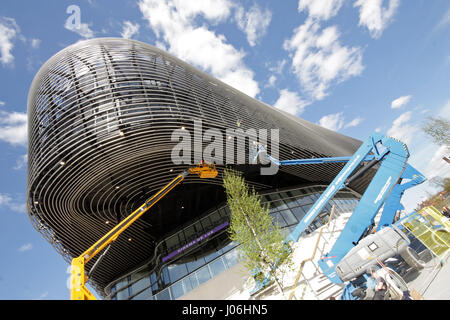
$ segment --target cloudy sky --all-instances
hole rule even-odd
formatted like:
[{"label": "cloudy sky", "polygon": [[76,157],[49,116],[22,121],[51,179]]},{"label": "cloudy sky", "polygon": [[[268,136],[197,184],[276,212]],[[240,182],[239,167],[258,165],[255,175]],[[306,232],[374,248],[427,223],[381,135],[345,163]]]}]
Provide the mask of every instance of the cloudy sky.
[{"label": "cloudy sky", "polygon": [[[375,131],[399,138],[407,144],[411,153],[410,164],[430,178],[450,175],[449,165],[441,160],[449,150],[433,144],[423,133],[421,127],[427,116],[450,117],[450,3],[446,0],[282,0],[136,0],[114,1],[107,0],[61,1],[2,0],[0,6],[0,219],[0,299],[69,299],[66,285],[68,265],[32,227],[25,210],[27,154],[27,96],[32,79],[42,64],[61,49],[80,40],[97,37],[120,37],[136,39],[159,47],[261,101],[343,134],[362,140]],[[426,183],[405,195],[403,203],[409,211],[432,189]]]}]

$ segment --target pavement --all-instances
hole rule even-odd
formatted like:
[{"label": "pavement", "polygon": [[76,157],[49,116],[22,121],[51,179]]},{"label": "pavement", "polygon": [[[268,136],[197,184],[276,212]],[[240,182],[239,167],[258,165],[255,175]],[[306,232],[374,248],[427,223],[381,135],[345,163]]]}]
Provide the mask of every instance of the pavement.
[{"label": "pavement", "polygon": [[423,269],[419,271],[412,271],[403,276],[403,278],[407,284],[410,290],[414,289],[422,296],[424,300],[450,300],[450,255],[447,255],[446,259],[433,258],[429,260]]}]

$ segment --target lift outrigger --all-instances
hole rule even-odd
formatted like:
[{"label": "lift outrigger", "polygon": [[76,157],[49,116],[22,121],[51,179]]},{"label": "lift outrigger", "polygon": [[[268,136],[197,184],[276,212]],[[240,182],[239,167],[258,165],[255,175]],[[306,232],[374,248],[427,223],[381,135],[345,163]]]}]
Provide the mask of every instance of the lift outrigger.
[{"label": "lift outrigger", "polygon": [[[89,290],[86,286],[87,281],[109,249],[112,243],[129,227],[156,203],[175,187],[183,181],[185,177],[191,174],[195,174],[202,178],[215,178],[218,173],[214,164],[207,164],[203,162],[195,167],[187,169],[181,173],[133,212],[126,218],[119,223],[104,236],[78,257],[72,259],[71,268],[71,279],[70,284],[71,300],[96,300],[96,298]],[[85,271],[85,265],[105,248],[105,250],[86,275]]]}]

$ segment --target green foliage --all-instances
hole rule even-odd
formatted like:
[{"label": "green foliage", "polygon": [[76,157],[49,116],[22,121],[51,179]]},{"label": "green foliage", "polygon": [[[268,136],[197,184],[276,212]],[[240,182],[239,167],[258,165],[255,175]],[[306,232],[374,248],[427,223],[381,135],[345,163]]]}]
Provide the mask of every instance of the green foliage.
[{"label": "green foliage", "polygon": [[441,211],[443,207],[449,206],[450,196],[450,177],[444,178],[436,177],[432,179],[429,182],[441,190],[433,195],[429,194],[427,199],[421,203],[417,206],[416,210],[420,210],[422,208],[432,205],[437,209]]},{"label": "green foliage", "polygon": [[[291,263],[290,256],[290,251],[288,247],[284,245],[284,236],[279,226],[273,223],[268,206],[262,206],[260,197],[253,188],[249,189],[241,173],[230,169],[225,169],[223,177],[223,184],[226,191],[227,199],[231,214],[231,219],[229,231],[230,237],[233,241],[240,242],[239,251],[242,258],[242,262],[248,270],[252,271],[258,269],[262,271],[256,278],[264,277],[264,273],[269,272],[275,266],[287,265]],[[276,276],[274,271],[271,276]]]},{"label": "green foliage", "polygon": [[450,121],[442,118],[437,118],[429,117],[423,126],[424,132],[432,138],[433,142],[439,145],[445,145],[450,146]]}]

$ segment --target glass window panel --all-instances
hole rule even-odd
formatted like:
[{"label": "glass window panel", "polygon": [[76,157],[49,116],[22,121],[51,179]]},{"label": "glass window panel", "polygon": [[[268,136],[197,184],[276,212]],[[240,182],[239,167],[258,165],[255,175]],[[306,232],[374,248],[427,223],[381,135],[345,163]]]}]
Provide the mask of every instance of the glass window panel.
[{"label": "glass window panel", "polygon": [[298,223],[297,219],[295,217],[291,211],[289,210],[285,210],[281,212],[281,214],[288,225],[290,225]]},{"label": "glass window panel", "polygon": [[178,233],[178,235],[179,241],[178,246],[182,246],[181,245],[186,243],[186,240],[183,232],[182,231]]},{"label": "glass window panel", "polygon": [[154,285],[152,285],[152,290],[155,291],[157,290],[158,286],[157,282],[156,281],[156,277],[155,273],[152,273],[150,277],[150,283]]},{"label": "glass window panel", "polygon": [[[192,276],[188,276],[190,277],[187,277],[182,280],[185,292],[186,293],[190,291],[191,290],[196,287],[196,278],[192,279],[191,280]],[[193,282],[194,280],[195,282],[195,283]]]},{"label": "glass window panel", "polygon": [[284,200],[288,207],[291,208],[298,206],[298,204],[295,198],[289,198],[291,199]]},{"label": "glass window panel", "polygon": [[202,224],[205,231],[212,229],[212,223],[209,217],[206,217],[201,220],[201,224]]},{"label": "glass window panel", "polygon": [[156,295],[156,299],[159,300],[171,300],[170,291],[169,293],[169,288],[166,288],[166,289],[160,292]]},{"label": "glass window panel", "polygon": [[211,222],[212,220],[213,225],[217,225],[220,220],[221,222],[221,218],[218,211],[217,211],[210,215]]},{"label": "glass window panel", "polygon": [[175,264],[168,266],[168,270],[170,277],[172,283],[175,282],[184,276],[188,273],[188,271],[185,264]]},{"label": "glass window panel", "polygon": [[305,215],[305,213],[303,209],[301,208],[303,207],[295,207],[297,208],[292,208],[291,210],[299,222],[300,222]]},{"label": "glass window panel", "polygon": [[305,214],[308,213],[308,212],[312,206],[312,204],[308,204],[310,205],[306,205],[302,206],[303,211],[304,209]]},{"label": "glass window panel", "polygon": [[292,196],[296,197],[302,195],[302,193],[297,189],[293,190],[290,190],[289,192]]},{"label": "glass window panel", "polygon": [[239,263],[239,256],[237,248],[235,249],[230,251],[223,256],[228,266],[228,268],[230,268],[236,264]]},{"label": "glass window panel", "polygon": [[124,279],[118,282],[115,286],[117,290],[121,289],[122,288],[128,284],[128,282],[127,278]]},{"label": "glass window panel", "polygon": [[320,194],[318,193],[312,193],[314,194],[310,194],[309,196],[311,200],[315,202],[320,196]]},{"label": "glass window panel", "polygon": [[209,264],[212,275],[212,277],[214,277],[226,270],[226,268],[223,261],[222,262],[222,258],[219,258]]},{"label": "glass window panel", "polygon": [[266,195],[266,196],[269,202],[270,201],[279,200],[280,198],[280,197],[277,193],[273,193],[273,194]]},{"label": "glass window panel", "polygon": [[200,258],[198,259],[190,262],[186,264],[188,269],[188,272],[191,272],[203,265],[205,264],[205,262],[204,258]]},{"label": "glass window panel", "polygon": [[200,285],[205,282],[209,280],[211,277],[210,272],[207,264],[206,266],[205,266],[196,272],[199,284]]},{"label": "glass window panel", "polygon": [[197,236],[204,233],[205,231],[201,223],[200,222],[199,220],[198,222],[194,224],[194,228]]},{"label": "glass window panel", "polygon": [[184,230],[184,232],[187,242],[189,242],[193,240],[197,237],[195,231],[194,226],[190,226]]},{"label": "glass window panel", "polygon": [[216,251],[217,252],[213,252],[207,255],[205,258],[206,263],[210,262],[211,261],[220,255],[220,253]]},{"label": "glass window panel", "polygon": [[136,300],[149,300],[153,299],[153,296],[151,292],[151,289],[146,289],[148,290],[145,290],[134,297],[131,299]]},{"label": "glass window panel", "polygon": [[219,209],[220,216],[223,218],[228,218],[229,216],[229,211],[228,209],[227,211],[228,207],[223,208]]},{"label": "glass window panel", "polygon": [[194,273],[189,276],[190,277],[185,278],[186,285],[185,286],[187,289],[188,287],[189,283],[192,289],[193,289],[197,287],[199,285],[196,273]]},{"label": "glass window panel", "polygon": [[162,278],[165,284],[169,284],[170,282],[170,277],[168,272],[168,268],[166,267],[165,266],[162,272]]},{"label": "glass window panel", "polygon": [[346,211],[344,210],[340,201],[341,200],[336,200],[335,203],[336,208],[337,208],[339,213],[342,213]]},{"label": "glass window panel", "polygon": [[118,300],[124,300],[129,297],[128,293],[128,289],[127,288],[119,291],[118,291],[116,296]]},{"label": "glass window panel", "polygon": [[308,204],[313,202],[311,198],[309,196],[305,196],[296,200],[299,205],[303,205]]},{"label": "glass window panel", "polygon": [[172,251],[176,247],[178,246],[179,242],[177,235],[175,234],[166,240],[166,244],[168,251]]},{"label": "glass window panel", "polygon": [[149,277],[145,277],[143,278],[132,285],[132,292],[135,293],[136,293],[150,286],[150,281]]},{"label": "glass window panel", "polygon": [[237,244],[234,242],[230,242],[230,243],[226,245],[226,246],[222,248],[222,250],[224,253],[234,248]]},{"label": "glass window panel", "polygon": [[176,282],[178,283],[173,284],[170,288],[172,296],[172,300],[173,298],[174,300],[184,295],[185,293],[183,286],[183,282],[181,281]]},{"label": "glass window panel", "polygon": [[287,207],[283,200],[278,200],[271,203],[271,208],[273,208],[275,210],[283,210],[287,209]]},{"label": "glass window panel", "polygon": [[281,227],[287,226],[286,225],[286,223],[280,213],[281,212],[277,212],[277,213],[272,214],[272,216],[274,224],[279,225]]},{"label": "glass window panel", "polygon": [[[133,294],[132,287],[133,286],[129,286],[128,289],[128,295],[131,296]],[[131,276],[128,276],[127,279],[128,279],[128,283],[131,283]]]}]

